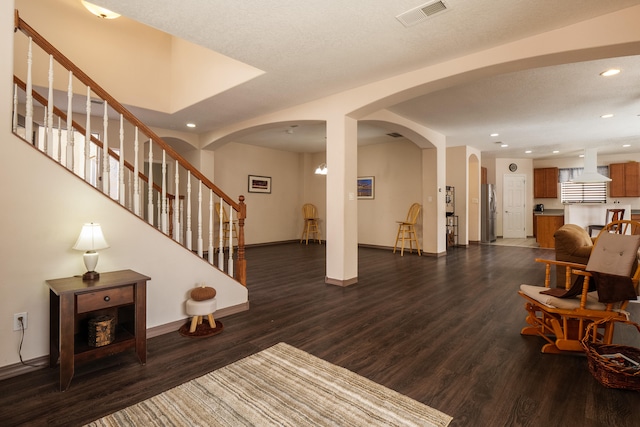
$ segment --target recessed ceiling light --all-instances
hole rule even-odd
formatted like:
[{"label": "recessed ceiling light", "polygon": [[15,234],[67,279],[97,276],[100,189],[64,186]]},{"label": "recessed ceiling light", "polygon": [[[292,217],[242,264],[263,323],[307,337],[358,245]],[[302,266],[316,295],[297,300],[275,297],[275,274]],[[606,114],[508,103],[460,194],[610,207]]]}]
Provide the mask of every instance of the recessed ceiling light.
[{"label": "recessed ceiling light", "polygon": [[623,144],[622,146],[623,148],[627,148],[631,146],[630,144]]},{"label": "recessed ceiling light", "polygon": [[555,150],[551,153],[556,154],[560,153],[559,152],[559,150]]},{"label": "recessed ceiling light", "polygon": [[504,148],[508,147],[508,144],[504,143],[500,145],[502,146],[500,147]]},{"label": "recessed ceiling light", "polygon": [[584,154],[580,154],[579,157],[580,158],[584,158]]},{"label": "recessed ceiling light", "polygon": [[500,135],[497,133],[493,133],[489,135],[492,137],[496,137]]},{"label": "recessed ceiling light", "polygon": [[600,117],[602,118],[610,118],[614,116],[613,114],[605,114]]},{"label": "recessed ceiling light", "polygon": [[527,150],[526,149],[525,154],[531,154],[532,152],[532,150]]},{"label": "recessed ceiling light", "polygon": [[602,76],[607,77],[616,75],[620,73],[621,71],[618,69],[609,69],[599,74]]},{"label": "recessed ceiling light", "polygon": [[196,126],[196,124],[192,123],[187,123],[186,126],[190,128],[195,128]]}]

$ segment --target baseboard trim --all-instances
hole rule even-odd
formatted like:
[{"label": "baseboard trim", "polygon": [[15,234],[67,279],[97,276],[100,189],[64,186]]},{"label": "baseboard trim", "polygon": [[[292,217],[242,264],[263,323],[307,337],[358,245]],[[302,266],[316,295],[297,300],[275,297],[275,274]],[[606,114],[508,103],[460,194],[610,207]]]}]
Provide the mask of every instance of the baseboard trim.
[{"label": "baseboard trim", "polygon": [[[44,355],[24,362],[29,365],[18,363],[5,366],[0,368],[0,380],[7,379],[45,368],[49,368],[49,355]],[[180,327],[186,322],[187,318],[183,319],[147,329],[147,339],[170,333],[177,332]],[[249,310],[249,302],[247,302],[215,311],[215,318],[218,319],[245,311]]]},{"label": "baseboard trim", "polygon": [[325,283],[328,284],[343,287],[347,287],[357,283],[358,282],[358,278],[357,277],[346,280],[334,279],[327,277],[325,277]]},{"label": "baseboard trim", "polygon": [[[170,333],[175,332],[187,321],[188,317],[182,319],[147,329],[147,339]],[[249,302],[248,302],[218,310],[214,313],[214,317],[218,319],[249,310]]]}]

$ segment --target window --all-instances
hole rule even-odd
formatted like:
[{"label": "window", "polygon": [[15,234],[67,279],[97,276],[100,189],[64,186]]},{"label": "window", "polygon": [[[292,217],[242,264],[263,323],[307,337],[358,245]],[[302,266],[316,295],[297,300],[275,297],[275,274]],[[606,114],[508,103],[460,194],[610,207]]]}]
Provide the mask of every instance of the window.
[{"label": "window", "polygon": [[565,204],[580,203],[606,203],[606,183],[585,183],[563,182],[561,185],[561,202]]}]

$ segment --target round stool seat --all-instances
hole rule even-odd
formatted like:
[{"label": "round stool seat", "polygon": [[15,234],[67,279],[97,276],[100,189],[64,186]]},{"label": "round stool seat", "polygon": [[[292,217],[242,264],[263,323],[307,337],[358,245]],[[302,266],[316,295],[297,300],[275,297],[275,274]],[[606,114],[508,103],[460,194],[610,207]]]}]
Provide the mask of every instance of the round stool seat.
[{"label": "round stool seat", "polygon": [[216,311],[216,297],[211,299],[202,301],[198,301],[191,299],[187,300],[186,305],[186,311],[188,315],[193,316],[205,316],[212,313]]},{"label": "round stool seat", "polygon": [[213,314],[216,310],[216,298],[206,300],[198,301],[189,298],[186,303],[186,311],[188,315],[192,316],[191,326],[188,332],[192,333],[196,331],[197,325],[203,324],[203,318],[207,317],[210,328],[217,328]]}]

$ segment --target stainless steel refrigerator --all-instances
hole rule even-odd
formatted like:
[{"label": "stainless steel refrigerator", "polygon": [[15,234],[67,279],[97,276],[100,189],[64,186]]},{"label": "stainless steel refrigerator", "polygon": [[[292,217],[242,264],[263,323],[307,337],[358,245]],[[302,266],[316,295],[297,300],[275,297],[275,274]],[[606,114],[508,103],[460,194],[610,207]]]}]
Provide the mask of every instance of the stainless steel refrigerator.
[{"label": "stainless steel refrigerator", "polygon": [[481,242],[488,243],[496,240],[496,219],[497,215],[496,192],[494,184],[481,184]]}]

